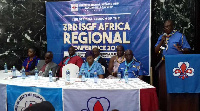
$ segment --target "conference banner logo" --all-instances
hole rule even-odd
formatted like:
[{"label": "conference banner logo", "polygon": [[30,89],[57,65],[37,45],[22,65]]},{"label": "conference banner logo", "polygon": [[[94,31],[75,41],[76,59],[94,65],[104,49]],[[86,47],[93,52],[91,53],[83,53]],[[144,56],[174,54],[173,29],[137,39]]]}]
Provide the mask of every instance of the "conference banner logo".
[{"label": "conference banner logo", "polygon": [[71,4],[71,11],[73,12],[74,11],[78,11],[78,4]]},{"label": "conference banner logo", "polygon": [[188,78],[188,76],[193,76],[194,74],[194,69],[190,67],[189,68],[189,63],[187,62],[179,62],[178,64],[178,68],[174,68],[173,71],[173,75],[175,76],[179,76],[179,79],[180,77],[183,81],[185,78]]},{"label": "conference banner logo", "polygon": [[45,98],[39,94],[34,92],[26,92],[22,94],[17,98],[17,99],[15,103],[14,110],[15,111],[23,111],[28,107],[34,105],[32,104],[41,103],[43,101],[45,101]]},{"label": "conference banner logo", "polygon": [[80,111],[109,111],[110,107],[110,103],[109,99],[108,99],[105,97],[99,97],[101,98],[96,97],[92,97],[88,99],[87,104],[87,109],[83,109]]}]

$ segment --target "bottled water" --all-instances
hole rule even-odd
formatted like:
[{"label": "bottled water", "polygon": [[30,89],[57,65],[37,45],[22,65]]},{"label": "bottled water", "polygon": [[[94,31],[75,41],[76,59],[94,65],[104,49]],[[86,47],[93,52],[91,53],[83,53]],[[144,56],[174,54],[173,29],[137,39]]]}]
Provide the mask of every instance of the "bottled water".
[{"label": "bottled water", "polygon": [[25,71],[24,67],[22,67],[22,79],[25,79],[26,78]]},{"label": "bottled water", "polygon": [[70,81],[70,73],[69,69],[67,69],[66,74],[66,81]]},{"label": "bottled water", "polygon": [[82,77],[81,81],[85,82],[85,72],[83,68],[81,73]]},{"label": "bottled water", "polygon": [[38,80],[38,70],[39,69],[35,68],[35,80]]},{"label": "bottled water", "polygon": [[4,72],[7,73],[8,73],[7,66],[7,64],[5,62],[4,68]]},{"label": "bottled water", "polygon": [[94,75],[94,83],[97,83],[98,78],[97,73],[95,70]]},{"label": "bottled water", "polygon": [[52,72],[53,71],[49,70],[49,82],[50,82],[54,81],[52,79]]},{"label": "bottled water", "polygon": [[118,72],[117,74],[117,78],[120,79],[121,79],[121,72]]},{"label": "bottled water", "polygon": [[16,69],[14,65],[12,71],[12,76],[16,76]]},{"label": "bottled water", "polygon": [[125,83],[128,83],[128,71],[126,69],[125,74]]}]

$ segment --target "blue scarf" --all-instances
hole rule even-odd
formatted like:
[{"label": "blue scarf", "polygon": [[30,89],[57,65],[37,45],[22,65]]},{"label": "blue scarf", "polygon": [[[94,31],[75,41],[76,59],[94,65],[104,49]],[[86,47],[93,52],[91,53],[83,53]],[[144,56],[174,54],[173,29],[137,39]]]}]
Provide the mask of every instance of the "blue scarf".
[{"label": "blue scarf", "polygon": [[88,71],[87,72],[86,77],[90,78],[90,72],[95,64],[95,63],[94,61],[91,67],[90,68],[88,62],[86,62],[86,67]]},{"label": "blue scarf", "polygon": [[64,64],[67,65],[69,61],[72,57],[76,56],[76,54],[72,55],[74,56],[68,57],[68,58],[65,62]]}]

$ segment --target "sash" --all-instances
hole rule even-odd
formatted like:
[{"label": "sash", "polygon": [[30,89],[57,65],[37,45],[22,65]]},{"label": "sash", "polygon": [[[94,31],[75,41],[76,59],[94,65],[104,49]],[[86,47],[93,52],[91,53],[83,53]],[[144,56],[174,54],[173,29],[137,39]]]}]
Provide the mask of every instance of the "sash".
[{"label": "sash", "polygon": [[66,60],[64,64],[67,65],[69,61],[72,57],[76,56],[76,54],[74,54],[74,55],[70,57]]}]

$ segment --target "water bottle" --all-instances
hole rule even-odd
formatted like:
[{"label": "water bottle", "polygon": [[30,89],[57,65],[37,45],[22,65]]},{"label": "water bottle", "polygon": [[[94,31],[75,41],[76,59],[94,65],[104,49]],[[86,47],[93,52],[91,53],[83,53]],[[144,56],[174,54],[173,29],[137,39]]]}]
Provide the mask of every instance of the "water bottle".
[{"label": "water bottle", "polygon": [[49,82],[50,82],[54,81],[52,79],[52,72],[53,71],[49,70]]},{"label": "water bottle", "polygon": [[38,80],[38,70],[39,69],[35,68],[35,80]]},{"label": "water bottle", "polygon": [[25,71],[24,67],[22,67],[22,79],[25,79],[26,78]]},{"label": "water bottle", "polygon": [[81,81],[84,82],[85,82],[85,72],[83,68],[81,73],[82,77]]},{"label": "water bottle", "polygon": [[97,83],[98,78],[97,73],[95,70],[94,75],[94,83]]},{"label": "water bottle", "polygon": [[125,83],[128,83],[128,71],[126,69],[125,74]]},{"label": "water bottle", "polygon": [[16,69],[14,65],[12,71],[12,76],[16,76]]},{"label": "water bottle", "polygon": [[118,72],[117,74],[117,78],[120,79],[121,79],[121,72]]},{"label": "water bottle", "polygon": [[7,66],[7,64],[5,62],[4,68],[4,72],[7,73],[8,73]]},{"label": "water bottle", "polygon": [[66,81],[70,81],[70,73],[69,69],[67,69],[66,74]]}]

